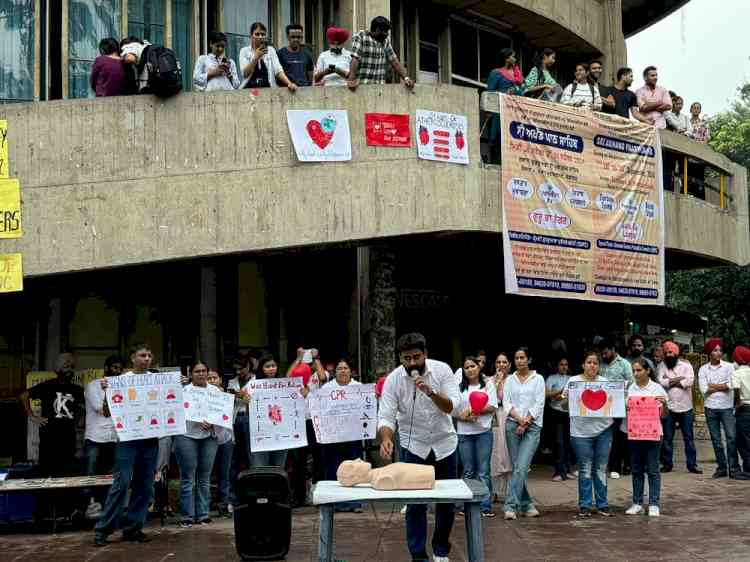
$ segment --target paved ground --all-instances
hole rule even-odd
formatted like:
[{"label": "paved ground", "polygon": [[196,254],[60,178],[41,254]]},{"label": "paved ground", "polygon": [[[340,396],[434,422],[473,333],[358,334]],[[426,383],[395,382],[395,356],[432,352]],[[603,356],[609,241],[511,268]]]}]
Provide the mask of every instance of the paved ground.
[{"label": "paved ground", "polygon": [[[499,518],[485,521],[485,547],[488,560],[510,560],[514,562],[563,561],[746,561],[750,560],[750,482],[710,479],[714,466],[703,462],[704,475],[690,475],[682,467],[664,477],[662,489],[662,518],[624,516],[623,510],[630,505],[631,479],[610,480],[610,502],[618,514],[612,519],[597,518],[583,521],[575,520],[577,489],[575,481],[552,483],[548,466],[532,470],[530,489],[542,514],[540,518],[506,522]],[[153,562],[202,560],[237,561],[232,521],[222,520],[209,526],[183,530],[169,523],[163,528],[153,522],[148,529],[154,540],[144,545],[117,542],[98,550],[91,545],[92,533],[70,532],[54,536],[38,534],[7,534],[0,536],[0,561],[59,562],[100,560],[110,562]],[[339,561],[396,562],[408,559],[405,543],[403,518],[396,508],[383,507],[363,514],[336,514],[335,556]],[[315,559],[318,531],[317,512],[313,507],[294,511],[292,545],[287,561],[308,562]],[[451,557],[453,561],[466,561],[463,520],[458,518],[452,537],[454,545]]]}]

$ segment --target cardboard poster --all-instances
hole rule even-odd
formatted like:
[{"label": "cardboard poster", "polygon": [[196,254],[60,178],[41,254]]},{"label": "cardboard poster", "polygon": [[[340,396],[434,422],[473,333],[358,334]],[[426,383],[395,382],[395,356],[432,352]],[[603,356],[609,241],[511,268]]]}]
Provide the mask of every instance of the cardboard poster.
[{"label": "cardboard poster", "polygon": [[322,444],[347,442],[375,438],[377,422],[377,410],[374,384],[355,385],[351,384],[344,387],[331,388],[329,384],[313,392],[309,402],[312,421],[317,441]]},{"label": "cardboard poster", "polygon": [[9,178],[8,142],[8,129],[7,120],[0,120],[0,178]]},{"label": "cardboard poster", "polygon": [[505,281],[506,292],[514,294],[636,304],[663,305],[665,295],[664,254],[664,212],[660,139],[654,127],[619,117],[521,97],[501,95],[503,230]]},{"label": "cardboard poster", "polygon": [[397,147],[411,147],[411,142],[409,119],[409,115],[376,113],[365,113],[365,127],[367,146],[374,146]]},{"label": "cardboard poster", "polygon": [[251,450],[255,452],[282,450],[302,447],[307,445],[306,428],[306,403],[301,393],[302,385],[302,377],[252,380],[246,387],[251,395],[249,414]]},{"label": "cardboard poster", "polygon": [[468,132],[468,122],[466,116],[418,109],[416,112],[415,129],[417,139],[418,157],[422,159],[446,162],[465,165],[469,164]]},{"label": "cardboard poster", "polygon": [[628,400],[627,423],[628,440],[637,440],[660,441],[663,433],[660,411],[661,404],[656,397],[648,396],[630,396]]},{"label": "cardboard poster", "polygon": [[625,417],[625,383],[606,381],[592,382],[574,381],[569,383],[568,388],[569,416],[578,417],[604,417],[621,418]]},{"label": "cardboard poster", "polygon": [[184,434],[186,430],[185,417],[185,409],[183,405],[183,389],[180,379],[182,374],[178,371],[166,373],[125,374],[108,379],[109,385],[106,392],[106,397],[117,435],[120,441],[127,441],[148,438],[155,438]]},{"label": "cardboard poster", "polygon": [[21,208],[20,185],[17,179],[0,179],[0,239],[5,238],[20,238],[23,234],[21,220]]},{"label": "cardboard poster", "polygon": [[289,130],[298,160],[302,162],[316,162],[349,161],[352,157],[351,141],[347,110],[287,110],[287,118]]},{"label": "cardboard poster", "polygon": [[0,254],[0,293],[18,292],[23,290],[23,278],[22,253],[11,253],[9,254]]},{"label": "cardboard poster", "polygon": [[190,385],[183,388],[183,393],[186,421],[201,422],[205,421],[211,424],[229,429],[232,429],[234,402],[234,395],[222,391],[211,385],[204,388]]}]

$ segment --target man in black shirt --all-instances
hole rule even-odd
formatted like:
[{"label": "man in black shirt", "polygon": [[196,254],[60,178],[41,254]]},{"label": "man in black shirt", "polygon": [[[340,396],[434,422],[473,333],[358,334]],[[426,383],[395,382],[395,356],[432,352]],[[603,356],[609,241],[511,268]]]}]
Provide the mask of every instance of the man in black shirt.
[{"label": "man in black shirt", "polygon": [[291,24],[286,27],[288,46],[278,49],[277,54],[280,62],[286,74],[292,82],[301,87],[306,86],[311,86],[314,67],[314,63],[309,53],[302,48],[302,43],[304,39],[303,28],[301,24]]},{"label": "man in black shirt", "polygon": [[624,66],[617,71],[617,82],[611,87],[599,86],[602,102],[602,111],[609,114],[618,115],[627,119],[631,116],[636,119],[643,122],[648,123],[640,114],[638,110],[638,104],[636,96],[629,88],[633,81],[633,70]]}]

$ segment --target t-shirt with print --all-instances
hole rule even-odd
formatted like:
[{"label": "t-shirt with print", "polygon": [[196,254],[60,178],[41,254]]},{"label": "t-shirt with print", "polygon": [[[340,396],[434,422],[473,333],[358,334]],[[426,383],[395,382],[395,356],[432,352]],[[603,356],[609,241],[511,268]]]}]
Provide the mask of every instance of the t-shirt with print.
[{"label": "t-shirt with print", "polygon": [[[40,449],[50,446],[61,451],[72,449],[72,454],[75,455],[76,431],[76,422],[84,410],[84,393],[81,387],[68,381],[61,381],[56,378],[36,385],[29,390],[30,399],[41,401],[41,416],[47,419],[46,425],[40,427]],[[44,453],[40,450],[40,455]]]},{"label": "t-shirt with print", "polygon": [[617,115],[626,118],[630,118],[630,111],[633,107],[638,108],[637,96],[631,91],[627,89],[621,90],[613,86],[609,87],[605,86],[600,86],[600,94],[602,98],[612,95],[615,102],[615,108],[611,107],[605,104],[602,105],[602,112]]},{"label": "t-shirt with print", "polygon": [[313,71],[314,65],[314,61],[308,52],[302,48],[296,52],[289,50],[286,46],[277,50],[277,55],[286,75],[298,86],[302,87],[311,85],[309,74]]}]

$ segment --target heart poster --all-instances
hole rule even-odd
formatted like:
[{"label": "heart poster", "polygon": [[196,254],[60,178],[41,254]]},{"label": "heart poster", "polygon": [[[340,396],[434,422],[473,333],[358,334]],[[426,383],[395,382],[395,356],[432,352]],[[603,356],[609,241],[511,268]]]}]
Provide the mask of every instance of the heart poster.
[{"label": "heart poster", "polygon": [[304,162],[350,161],[352,157],[351,140],[348,119],[346,110],[287,110],[287,120],[290,133],[298,160]]},{"label": "heart poster", "polygon": [[600,417],[621,418],[625,417],[625,383],[609,381],[586,382],[582,381],[571,381],[568,386],[569,415],[576,417]]},{"label": "heart poster", "polygon": [[468,130],[467,116],[419,109],[416,111],[415,134],[419,159],[424,159],[465,165],[469,163]]}]

